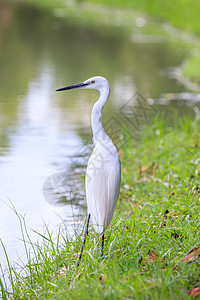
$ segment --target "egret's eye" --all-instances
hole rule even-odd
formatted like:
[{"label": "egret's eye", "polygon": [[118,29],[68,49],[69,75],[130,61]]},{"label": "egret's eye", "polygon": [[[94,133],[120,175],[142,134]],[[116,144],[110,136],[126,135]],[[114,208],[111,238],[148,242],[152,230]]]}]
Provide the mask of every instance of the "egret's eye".
[{"label": "egret's eye", "polygon": [[92,80],[91,83],[94,84],[95,82],[95,80]]}]

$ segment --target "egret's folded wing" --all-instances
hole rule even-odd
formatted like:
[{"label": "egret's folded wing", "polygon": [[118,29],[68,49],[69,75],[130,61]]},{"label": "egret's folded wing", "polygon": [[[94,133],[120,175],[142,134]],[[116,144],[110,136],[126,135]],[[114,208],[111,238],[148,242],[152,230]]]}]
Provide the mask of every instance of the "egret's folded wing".
[{"label": "egret's folded wing", "polygon": [[121,176],[120,163],[118,167],[112,167],[98,170],[95,174],[88,169],[86,175],[86,195],[87,199],[88,211],[91,215],[92,221],[94,228],[97,233],[102,234],[106,229],[110,222],[112,218],[115,207],[118,199],[120,186]]}]

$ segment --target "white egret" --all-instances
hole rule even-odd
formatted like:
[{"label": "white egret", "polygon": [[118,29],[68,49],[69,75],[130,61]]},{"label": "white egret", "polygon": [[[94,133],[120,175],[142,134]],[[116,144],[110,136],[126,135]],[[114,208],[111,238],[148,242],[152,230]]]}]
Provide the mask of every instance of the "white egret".
[{"label": "white egret", "polygon": [[100,93],[100,97],[93,107],[91,117],[91,122],[93,134],[94,149],[89,159],[86,172],[86,179],[85,183],[86,187],[86,197],[88,214],[85,237],[77,265],[78,266],[80,262],[84,244],[85,244],[85,240],[88,233],[89,222],[91,217],[94,229],[102,238],[102,254],[103,256],[104,237],[104,233],[112,218],[119,195],[121,179],[121,166],[118,152],[111,139],[106,133],[101,122],[102,110],[108,99],[110,91],[110,87],[108,82],[104,77],[96,76],[81,83],[58,89],[55,91],[63,91],[77,88],[82,89],[97,89]]}]

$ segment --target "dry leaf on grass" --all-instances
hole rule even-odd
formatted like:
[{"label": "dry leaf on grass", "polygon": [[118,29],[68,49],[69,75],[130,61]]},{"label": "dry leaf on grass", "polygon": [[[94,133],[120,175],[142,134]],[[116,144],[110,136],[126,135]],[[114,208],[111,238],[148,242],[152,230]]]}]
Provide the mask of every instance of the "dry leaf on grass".
[{"label": "dry leaf on grass", "polygon": [[195,296],[199,294],[200,294],[200,287],[197,287],[192,289],[188,292],[191,296]]},{"label": "dry leaf on grass", "polygon": [[180,239],[179,238],[182,240],[183,239],[187,239],[187,237],[185,237],[182,235],[178,233],[175,232],[171,234],[171,238],[172,237],[176,239]]},{"label": "dry leaf on grass", "polygon": [[153,261],[151,262],[159,261],[163,261],[163,258],[159,258],[159,257],[153,250],[149,250],[147,258],[148,261]]},{"label": "dry leaf on grass", "polygon": [[138,262],[140,264],[138,265],[143,265],[143,266],[145,265],[145,261],[154,262],[162,261],[164,260],[163,258],[159,258],[159,257],[153,250],[149,250],[147,257],[143,259],[143,257],[141,256]]},{"label": "dry leaf on grass", "polygon": [[158,215],[162,215],[162,219],[159,225],[157,226],[160,228],[161,228],[167,225],[167,221],[170,222],[174,223],[172,222],[174,222],[174,219],[178,219],[179,217],[179,215],[173,212],[171,212],[167,209],[164,214],[161,212],[158,213]]},{"label": "dry leaf on grass", "polygon": [[199,256],[200,256],[200,248],[196,247],[198,248],[195,248],[188,253],[189,254],[180,260],[184,263],[185,262],[190,262],[194,260]]},{"label": "dry leaf on grass", "polygon": [[150,164],[152,165],[144,166],[140,166],[138,172],[140,176],[141,178],[144,173],[146,174],[155,176],[156,171],[158,167],[158,165],[153,162],[153,163]]},{"label": "dry leaf on grass", "polygon": [[106,281],[107,276],[103,274],[102,274],[98,277],[98,281],[101,282]]}]

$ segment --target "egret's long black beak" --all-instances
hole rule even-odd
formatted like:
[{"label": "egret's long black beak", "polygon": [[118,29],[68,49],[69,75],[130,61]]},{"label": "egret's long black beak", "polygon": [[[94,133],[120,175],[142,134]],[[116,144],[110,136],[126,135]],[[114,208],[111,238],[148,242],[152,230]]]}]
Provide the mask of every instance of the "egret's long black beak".
[{"label": "egret's long black beak", "polygon": [[89,85],[91,83],[86,83],[82,82],[82,83],[72,85],[57,89],[56,91],[61,91],[68,90],[72,89],[79,88]]}]

